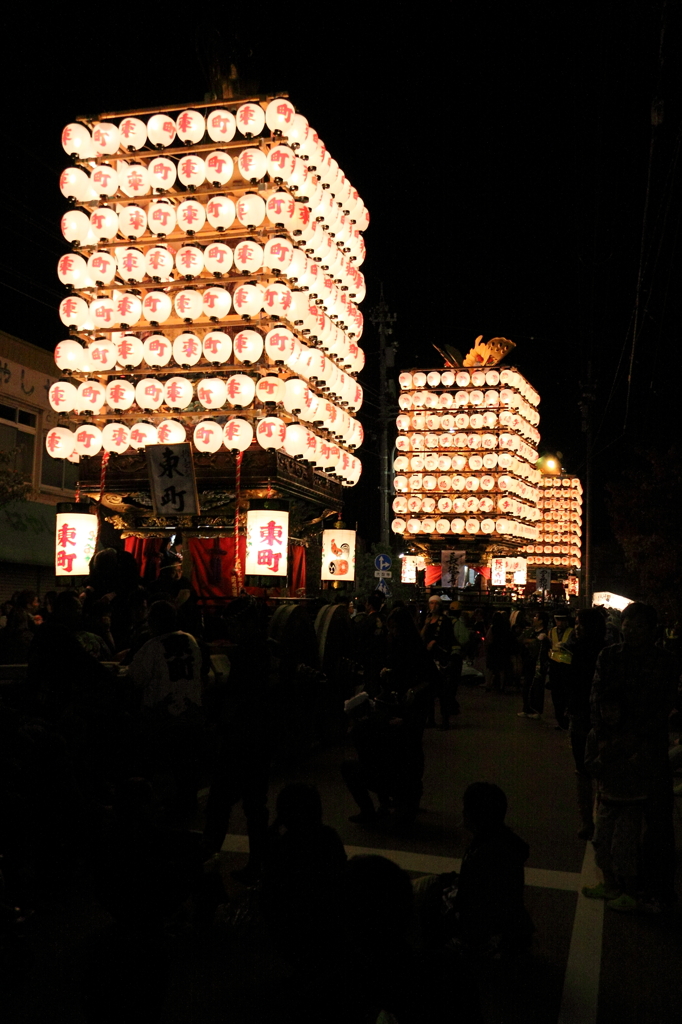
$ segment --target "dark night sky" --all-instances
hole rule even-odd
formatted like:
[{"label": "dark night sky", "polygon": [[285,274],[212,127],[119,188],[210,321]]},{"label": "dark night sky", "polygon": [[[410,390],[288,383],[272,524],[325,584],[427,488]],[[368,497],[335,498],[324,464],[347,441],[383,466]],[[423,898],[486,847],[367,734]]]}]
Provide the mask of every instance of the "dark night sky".
[{"label": "dark night sky", "polygon": [[[616,471],[630,444],[646,435],[647,413],[674,400],[680,317],[680,112],[679,101],[680,4],[623,1],[618,3],[477,5],[475,14],[461,15],[457,5],[392,5],[367,25],[352,25],[353,10],[339,29],[320,5],[295,9],[259,5],[257,17],[245,12],[162,18],[154,29],[150,14],[77,24],[49,15],[30,38],[2,16],[5,44],[2,71],[6,147],[2,163],[4,247],[0,259],[1,329],[51,350],[63,333],[55,310],[62,295],[55,269],[65,245],[58,224],[65,207],[58,189],[58,175],[68,161],[59,144],[61,127],[79,114],[197,101],[205,96],[211,53],[236,52],[243,70],[259,80],[260,91],[286,89],[363,195],[372,217],[367,239],[365,318],[378,300],[381,282],[390,308],[396,314],[397,366],[441,365],[430,344],[446,342],[466,351],[477,334],[507,336],[518,344],[513,360],[542,394],[540,430],[547,446],[564,451],[567,470],[581,471],[584,449],[578,409],[579,387],[591,359],[597,386],[596,423],[603,422],[595,443],[598,479]],[[647,180],[649,185],[637,351],[628,430],[623,432],[626,372],[630,351]],[[364,482],[349,502],[348,514],[374,535],[377,518],[366,513],[376,494],[376,454],[366,451]],[[376,338],[369,324],[362,341],[369,358],[363,381],[376,397]],[[652,100],[663,100],[663,121],[655,130],[650,164]],[[18,166],[7,151],[19,139]],[[7,114],[18,116],[23,126],[16,132]],[[368,404],[364,420],[370,430],[373,407]],[[604,531],[605,518],[598,506],[597,524]],[[289,32],[296,50],[281,42]]]}]

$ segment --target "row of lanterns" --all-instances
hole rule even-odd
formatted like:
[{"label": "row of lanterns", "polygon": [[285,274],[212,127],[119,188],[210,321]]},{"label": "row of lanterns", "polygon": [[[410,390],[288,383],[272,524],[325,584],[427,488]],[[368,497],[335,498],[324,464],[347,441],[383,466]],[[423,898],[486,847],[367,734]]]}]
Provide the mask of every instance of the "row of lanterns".
[{"label": "row of lanterns", "polygon": [[[419,452],[410,456],[400,455],[395,458],[393,468],[398,473],[404,473],[410,470],[415,473],[439,471],[444,472],[451,470],[462,472],[467,469],[477,472],[483,469],[491,471],[498,469],[509,471],[516,476],[531,480],[536,484],[537,471],[508,451],[494,451],[486,450],[484,454],[465,455],[428,452],[424,454]],[[538,493],[533,487],[533,491],[524,492],[535,501]]]},{"label": "row of lanterns", "polygon": [[491,429],[500,426],[507,426],[523,435],[535,444],[539,442],[540,435],[536,428],[532,427],[525,418],[511,411],[503,410],[498,413],[494,411],[499,405],[497,392],[488,392],[487,396],[486,411],[465,412],[459,407],[452,408],[453,396],[449,393],[442,395],[440,399],[448,399],[449,403],[445,401],[435,410],[423,411],[411,413],[401,413],[396,420],[398,429],[405,432],[413,431],[434,430],[479,429]]},{"label": "row of lanterns", "polygon": [[472,535],[480,534],[489,535],[494,533],[506,536],[530,539],[534,537],[537,528],[505,518],[494,518],[487,517],[483,519],[471,517],[465,520],[461,518],[450,519],[442,518],[411,519],[395,518],[392,523],[392,531],[398,534],[428,534],[466,533]]},{"label": "row of lanterns", "polygon": [[562,476],[560,477],[542,477],[539,504],[542,516],[542,521],[536,543],[527,548],[529,563],[534,565],[581,568],[582,510],[582,486],[578,477]]},{"label": "row of lanterns", "polygon": [[497,434],[492,433],[438,432],[433,431],[425,434],[398,435],[395,442],[396,449],[402,453],[430,451],[449,449],[492,450],[498,448],[514,451],[529,464],[529,479],[535,480],[537,471],[532,469],[537,457],[537,452],[516,435],[507,433]]},{"label": "row of lanterns", "polygon": [[405,412],[413,412],[413,418],[418,420],[421,410],[429,410],[433,415],[442,410],[456,410],[462,414],[466,408],[494,410],[500,407],[515,410],[524,431],[531,438],[539,439],[536,428],[539,421],[539,414],[516,392],[511,389],[478,389],[441,392],[424,391],[409,393],[401,393],[398,400],[399,407]]},{"label": "row of lanterns", "polygon": [[463,369],[455,370],[402,372],[399,376],[400,387],[405,390],[420,389],[425,387],[466,388],[470,387],[479,388],[485,385],[490,387],[507,386],[516,389],[535,407],[540,404],[540,396],[528,381],[516,370],[506,367],[501,370],[493,368],[470,370]]},{"label": "row of lanterns", "polygon": [[[300,343],[291,332],[279,325],[264,336],[259,332],[248,329],[240,332],[233,338],[221,331],[208,332],[203,339],[190,332],[183,332],[173,339],[161,334],[149,334],[144,341],[132,335],[124,335],[115,342],[100,338],[87,348],[71,338],[59,343],[55,351],[55,362],[62,371],[76,373],[107,373],[118,366],[136,368],[144,361],[150,367],[166,367],[171,361],[185,369],[198,365],[203,358],[214,365],[224,365],[232,359],[247,366],[260,364],[264,353],[277,366],[282,366],[302,377],[324,394],[335,396],[339,402],[355,411],[362,405],[363,387],[352,377],[341,369],[319,349],[312,349]],[[357,351],[348,357],[357,359]]]}]

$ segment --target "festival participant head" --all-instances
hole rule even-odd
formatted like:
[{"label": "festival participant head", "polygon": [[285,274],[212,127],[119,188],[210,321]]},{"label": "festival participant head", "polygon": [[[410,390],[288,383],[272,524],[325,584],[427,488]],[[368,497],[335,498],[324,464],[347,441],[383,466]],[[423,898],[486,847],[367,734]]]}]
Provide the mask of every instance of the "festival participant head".
[{"label": "festival participant head", "polygon": [[148,615],[148,624],[150,632],[153,636],[161,636],[173,632],[177,630],[177,612],[174,606],[168,601],[158,601],[151,605]]},{"label": "festival participant head", "polygon": [[444,608],[440,595],[436,594],[432,594],[429,598],[428,604],[429,608],[429,614],[439,616],[443,614]]},{"label": "festival participant head", "polygon": [[489,831],[499,828],[503,825],[507,809],[507,798],[501,788],[494,784],[486,782],[478,782],[470,785],[465,792],[463,798],[463,815],[465,827],[474,833]]},{"label": "festival participant head", "polygon": [[643,647],[653,645],[656,638],[657,614],[653,607],[642,602],[634,602],[627,607],[623,613],[621,629],[624,642],[627,646],[636,647]]}]

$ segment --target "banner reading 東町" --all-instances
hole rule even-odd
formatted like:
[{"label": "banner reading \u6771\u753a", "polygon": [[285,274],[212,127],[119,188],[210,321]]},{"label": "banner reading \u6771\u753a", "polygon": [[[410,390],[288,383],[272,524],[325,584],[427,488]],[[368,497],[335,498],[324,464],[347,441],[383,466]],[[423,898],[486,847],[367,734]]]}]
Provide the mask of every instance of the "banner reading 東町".
[{"label": "banner reading \u6771\u753a", "polygon": [[192,515],[200,512],[190,443],[185,443],[147,445],[145,451],[154,510],[157,515]]},{"label": "banner reading \u6771\u753a", "polygon": [[465,586],[466,578],[466,551],[450,550],[443,550],[441,553],[441,586],[445,588],[461,588]]}]

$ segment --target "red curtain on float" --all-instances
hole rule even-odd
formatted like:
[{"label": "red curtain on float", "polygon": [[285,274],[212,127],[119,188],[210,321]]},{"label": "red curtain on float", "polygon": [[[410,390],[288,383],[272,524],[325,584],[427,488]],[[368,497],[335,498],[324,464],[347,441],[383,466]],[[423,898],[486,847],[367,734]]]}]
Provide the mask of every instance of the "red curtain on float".
[{"label": "red curtain on float", "polygon": [[[192,584],[201,597],[224,599],[238,596],[239,590],[235,566],[235,542],[233,537],[217,537],[213,539],[189,538],[189,549],[192,560],[193,570]],[[242,576],[244,571],[246,544],[246,537],[239,536],[239,554],[242,566]]]},{"label": "red curtain on float", "polygon": [[436,585],[441,580],[442,570],[440,565],[428,565],[425,569],[425,586],[427,587]]},{"label": "red curtain on float", "polygon": [[305,595],[306,583],[306,548],[302,545],[297,544],[289,546],[290,573],[291,587],[290,592],[292,596],[299,596],[298,592],[301,591]]},{"label": "red curtain on float", "polygon": [[124,542],[124,549],[133,555],[139,568],[140,576],[144,581],[152,581],[158,578],[160,566],[160,553],[164,540],[160,538],[143,538],[127,537]]}]

